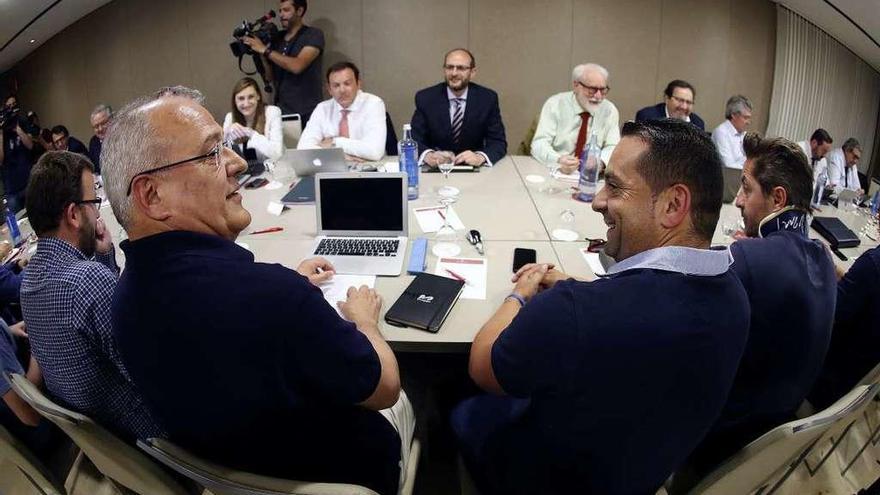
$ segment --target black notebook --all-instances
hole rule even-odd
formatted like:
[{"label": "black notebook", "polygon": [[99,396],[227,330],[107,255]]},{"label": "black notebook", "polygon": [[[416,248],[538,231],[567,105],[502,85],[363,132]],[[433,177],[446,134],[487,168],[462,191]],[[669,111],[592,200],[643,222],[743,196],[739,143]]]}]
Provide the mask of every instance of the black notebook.
[{"label": "black notebook", "polygon": [[434,333],[438,332],[444,321],[463,290],[464,282],[423,272],[419,273],[385,314],[385,322],[397,326],[406,326],[421,329]]},{"label": "black notebook", "polygon": [[856,234],[842,223],[837,217],[814,217],[811,226],[828,241],[832,248],[845,248],[859,246],[860,240]]}]

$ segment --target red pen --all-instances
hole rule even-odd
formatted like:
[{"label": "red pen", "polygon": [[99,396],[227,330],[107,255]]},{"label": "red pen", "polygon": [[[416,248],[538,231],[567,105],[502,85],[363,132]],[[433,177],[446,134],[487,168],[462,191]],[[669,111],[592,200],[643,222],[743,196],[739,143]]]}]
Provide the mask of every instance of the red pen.
[{"label": "red pen", "polygon": [[443,269],[454,278],[457,280],[461,281],[468,285],[470,284],[468,280],[462,276],[451,270],[447,268]]},{"label": "red pen", "polygon": [[250,232],[248,235],[262,234],[283,231],[283,227],[272,227],[266,229],[254,231]]}]

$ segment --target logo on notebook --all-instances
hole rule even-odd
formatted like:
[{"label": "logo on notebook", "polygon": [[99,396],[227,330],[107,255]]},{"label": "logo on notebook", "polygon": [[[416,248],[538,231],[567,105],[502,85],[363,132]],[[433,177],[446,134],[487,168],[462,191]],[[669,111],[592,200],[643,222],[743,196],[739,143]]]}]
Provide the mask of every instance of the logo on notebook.
[{"label": "logo on notebook", "polygon": [[315,158],[312,163],[316,167],[320,167],[324,164],[322,162],[319,158]]},{"label": "logo on notebook", "polygon": [[431,296],[423,294],[417,297],[417,302],[428,303],[432,303],[434,299],[434,296]]}]

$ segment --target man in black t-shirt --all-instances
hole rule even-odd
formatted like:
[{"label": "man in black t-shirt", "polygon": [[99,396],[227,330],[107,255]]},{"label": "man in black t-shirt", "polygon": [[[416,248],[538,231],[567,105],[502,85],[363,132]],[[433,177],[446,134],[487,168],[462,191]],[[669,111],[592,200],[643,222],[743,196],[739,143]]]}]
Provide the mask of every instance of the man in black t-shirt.
[{"label": "man in black t-shirt", "polygon": [[257,38],[245,36],[240,40],[263,57],[268,79],[274,79],[276,93],[275,102],[282,110],[284,114],[297,113],[301,115],[304,127],[314,109],[322,99],[322,58],[324,47],[324,34],[320,29],[302,24],[308,5],[307,0],[280,0],[279,15],[284,34],[267,46]]}]

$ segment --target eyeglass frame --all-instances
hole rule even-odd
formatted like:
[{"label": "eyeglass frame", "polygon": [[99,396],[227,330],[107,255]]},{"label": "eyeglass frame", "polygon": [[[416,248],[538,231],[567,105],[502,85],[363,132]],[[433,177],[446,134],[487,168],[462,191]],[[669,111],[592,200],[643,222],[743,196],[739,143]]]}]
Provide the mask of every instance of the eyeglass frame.
[{"label": "eyeglass frame", "polygon": [[673,100],[680,104],[690,106],[692,107],[695,103],[695,101],[693,100],[688,100],[672,95],[668,97],[668,98]]},{"label": "eyeglass frame", "polygon": [[127,189],[126,197],[130,196],[134,180],[141,176],[146,175],[165,170],[181,165],[206,159],[214,156],[216,168],[220,168],[220,156],[224,148],[232,150],[233,142],[229,140],[221,140],[208,152],[204,154],[175,162],[152,169],[141,172],[132,176]]},{"label": "eyeglass frame", "polygon": [[93,198],[95,199],[85,200],[76,200],[72,201],[72,204],[80,205],[87,204],[94,204],[98,210],[101,206],[103,201],[101,198]]},{"label": "eyeglass frame", "polygon": [[604,248],[607,243],[607,240],[598,238],[594,239],[592,238],[584,238],[588,243],[587,251],[591,253],[599,253]]},{"label": "eyeglass frame", "polygon": [[463,65],[445,64],[443,66],[444,71],[452,72],[456,71],[460,72],[464,72],[469,71],[474,69],[474,65],[465,66]]},{"label": "eyeglass frame", "polygon": [[589,86],[585,84],[579,80],[575,80],[574,83],[586,90],[588,95],[591,96],[595,95],[597,93],[601,92],[602,95],[607,95],[611,88],[607,85],[603,87],[597,87]]}]

